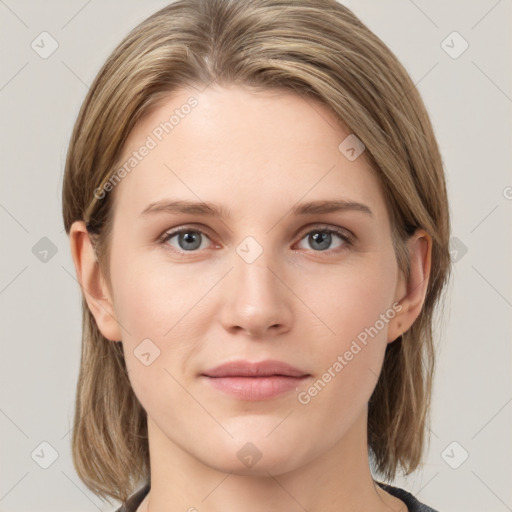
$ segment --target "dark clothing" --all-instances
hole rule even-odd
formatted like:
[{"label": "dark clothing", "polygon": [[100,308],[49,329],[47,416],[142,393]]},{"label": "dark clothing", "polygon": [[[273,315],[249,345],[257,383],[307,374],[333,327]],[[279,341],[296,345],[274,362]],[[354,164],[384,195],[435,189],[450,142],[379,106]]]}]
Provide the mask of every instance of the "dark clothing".
[{"label": "dark clothing", "polygon": [[[379,482],[377,482],[380,487],[390,494],[404,502],[408,508],[408,512],[437,512],[437,511],[421,503],[410,493],[400,488],[395,487]],[[131,496],[125,506],[120,507],[116,512],[135,512],[149,491],[149,485],[147,485]]]}]

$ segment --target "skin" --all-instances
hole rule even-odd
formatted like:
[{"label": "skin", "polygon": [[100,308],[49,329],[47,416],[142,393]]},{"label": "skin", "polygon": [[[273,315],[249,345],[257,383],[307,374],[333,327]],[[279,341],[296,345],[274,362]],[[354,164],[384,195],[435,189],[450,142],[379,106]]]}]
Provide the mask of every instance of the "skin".
[{"label": "skin", "polygon": [[[74,222],[69,238],[77,274],[90,308],[103,335],[111,341],[122,340],[132,386],[148,415],[152,489],[138,510],[155,512],[192,510],[207,511],[326,511],[407,511],[405,504],[377,487],[369,470],[367,441],[367,405],[379,375],[386,346],[410,327],[422,309],[430,270],[431,238],[419,229],[408,242],[412,276],[407,283],[399,271],[392,243],[389,217],[377,177],[362,156],[350,162],[337,148],[350,133],[323,104],[283,91],[255,92],[236,86],[177,90],[135,127],[127,141],[122,161],[143,144],[154,129],[193,94],[199,103],[116,187],[110,266],[111,290],[101,275],[83,222]],[[267,400],[247,401],[217,391],[199,373],[225,362],[241,359],[255,361],[277,358],[312,375],[295,390]],[[307,390],[350,346],[355,337],[396,304],[402,307],[368,343],[308,404],[300,404],[298,394]],[[208,215],[164,213],[140,215],[149,204],[167,198],[218,203],[232,214],[220,220]],[[326,199],[344,199],[366,205],[373,214],[351,210],[298,217],[290,212],[297,203]],[[205,232],[199,248],[186,252],[177,237],[159,242],[160,235],[180,225]],[[311,236],[327,227],[339,227],[354,234],[353,245],[334,235],[323,252]],[[248,235],[264,250],[254,262],[248,264],[235,250]],[[148,337],[161,353],[148,367],[133,354],[138,345]],[[249,441],[261,454],[260,461],[248,468],[236,455]]]}]

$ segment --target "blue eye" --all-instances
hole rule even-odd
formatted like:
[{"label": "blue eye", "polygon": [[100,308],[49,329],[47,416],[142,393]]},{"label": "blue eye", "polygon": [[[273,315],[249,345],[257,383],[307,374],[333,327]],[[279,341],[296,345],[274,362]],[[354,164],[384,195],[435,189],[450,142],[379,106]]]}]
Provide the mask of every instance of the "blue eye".
[{"label": "blue eye", "polygon": [[201,231],[189,229],[181,229],[183,230],[176,231],[172,233],[167,233],[165,237],[161,242],[166,243],[175,238],[179,247],[171,243],[172,246],[181,251],[189,252],[205,247],[201,247],[203,244],[203,237],[207,238],[205,234]]},{"label": "blue eye", "polygon": [[[311,248],[317,252],[320,251],[325,251],[329,249],[335,249],[346,245],[350,245],[350,240],[348,235],[340,231],[332,229],[317,229],[307,233],[307,235],[301,239],[301,243],[305,239],[309,243]],[[335,247],[330,247],[336,237],[337,239],[342,241]]]},{"label": "blue eye", "polygon": [[[333,250],[351,246],[353,242],[353,235],[341,229],[329,228],[321,227],[307,232],[300,240],[299,244],[302,244],[305,240],[309,247],[302,246],[301,249],[312,250],[315,252],[328,252]],[[211,242],[207,234],[198,229],[184,227],[174,231],[165,233],[161,239],[161,243],[165,245],[170,245],[179,252],[198,252],[198,250],[208,248],[208,242]],[[333,243],[337,240],[337,244],[333,247]]]}]

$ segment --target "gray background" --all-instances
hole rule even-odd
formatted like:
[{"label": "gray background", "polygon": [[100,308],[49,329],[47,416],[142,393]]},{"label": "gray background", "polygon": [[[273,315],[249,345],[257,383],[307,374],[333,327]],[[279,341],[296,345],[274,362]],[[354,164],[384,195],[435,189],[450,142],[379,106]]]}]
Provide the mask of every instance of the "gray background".
[{"label": "gray background", "polygon": [[[439,361],[433,400],[430,449],[423,469],[394,483],[412,491],[420,500],[441,511],[490,512],[512,510],[512,437],[511,334],[512,282],[510,269],[512,210],[511,140],[512,86],[511,1],[352,0],[344,2],[388,44],[407,68],[427,103],[444,158],[453,218],[453,256],[456,262],[440,336]],[[107,55],[132,27],[168,2],[164,1],[56,1],[0,0],[2,64],[0,78],[2,188],[0,202],[2,244],[0,286],[2,355],[1,359],[0,416],[1,448],[0,511],[89,511],[114,509],[88,492],[75,474],[70,457],[70,437],[80,350],[80,295],[61,218],[60,195],[66,149],[73,123],[88,87]],[[45,30],[58,42],[58,49],[44,60],[30,45]],[[52,449],[39,443],[48,442],[59,456],[46,470],[39,466],[51,463]],[[470,47],[455,59],[465,43],[453,33],[457,31]]]}]

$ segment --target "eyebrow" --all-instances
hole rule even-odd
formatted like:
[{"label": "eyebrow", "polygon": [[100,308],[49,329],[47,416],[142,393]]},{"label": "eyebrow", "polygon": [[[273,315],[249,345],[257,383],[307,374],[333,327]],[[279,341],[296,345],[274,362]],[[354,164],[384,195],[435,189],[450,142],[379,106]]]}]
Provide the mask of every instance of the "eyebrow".
[{"label": "eyebrow", "polygon": [[[197,202],[185,200],[163,200],[152,203],[141,212],[142,216],[159,213],[178,214],[191,214],[208,216],[216,218],[230,218],[230,212],[217,203],[207,202]],[[296,216],[302,216],[323,214],[346,211],[358,211],[373,216],[371,209],[368,206],[358,202],[339,199],[337,200],[321,200],[313,201],[296,205],[291,209],[291,213]]]}]

